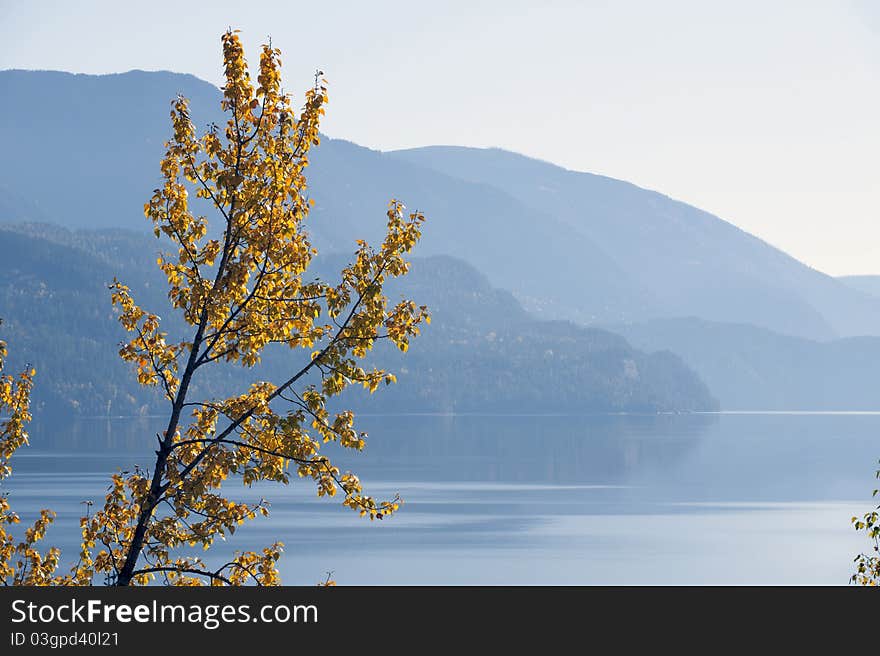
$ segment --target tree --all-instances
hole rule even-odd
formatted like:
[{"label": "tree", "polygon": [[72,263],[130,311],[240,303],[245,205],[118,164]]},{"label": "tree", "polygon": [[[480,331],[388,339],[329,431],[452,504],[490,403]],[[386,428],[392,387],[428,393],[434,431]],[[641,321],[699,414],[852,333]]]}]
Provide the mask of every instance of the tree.
[{"label": "tree", "polygon": [[[877,506],[874,510],[867,512],[861,517],[852,517],[852,522],[855,529],[864,532],[872,545],[873,554],[865,553],[859,554],[855,559],[856,571],[850,579],[854,583],[869,586],[880,586],[880,506]],[[875,478],[880,478],[880,469],[875,472]],[[872,493],[875,497],[879,494],[876,488]]]},{"label": "tree", "polygon": [[[360,452],[365,446],[366,434],[356,430],[352,411],[331,412],[329,405],[346,387],[359,384],[371,392],[396,380],[393,374],[363,363],[376,341],[388,339],[405,353],[411,339],[430,318],[425,307],[405,299],[391,306],[382,284],[409,271],[405,257],[418,242],[424,217],[420,212],[407,213],[399,200],[389,202],[386,237],[375,249],[360,239],[352,260],[335,283],[305,277],[316,252],[303,225],[312,202],[307,196],[305,175],[310,147],[319,144],[319,121],[327,101],[326,83],[318,72],[298,117],[281,86],[279,50],[263,45],[256,85],[252,83],[238,33],[229,30],[222,37],[225,82],[221,106],[229,117],[224,130],[213,124],[198,137],[185,97],[172,101],[172,135],[160,167],[164,183],[143,207],[157,237],[174,245],[176,252],[162,254],[157,260],[168,281],[170,306],[181,314],[191,333],[181,340],[170,340],[158,316],[139,307],[129,287],[114,278],[110,293],[120,322],[133,337],[121,347],[120,357],[135,365],[139,384],[158,387],[170,409],[166,428],[159,436],[152,469],[115,473],[103,506],[82,519],[81,557],[70,573],[47,582],[88,585],[98,576],[115,585],[145,584],[160,577],[167,583],[181,585],[273,585],[279,582],[276,564],[283,547],[277,542],[258,551],[239,552],[227,563],[211,566],[190,551],[196,545],[208,550],[217,538],[232,533],[245,521],[268,513],[268,503],[239,503],[223,496],[222,484],[232,476],[249,485],[262,481],[288,483],[292,472],[314,481],[319,496],[343,496],[342,505],[372,519],[382,519],[398,509],[400,499],[377,500],[365,493],[357,476],[336,467],[320,449],[328,441]],[[266,347],[277,343],[304,354],[303,364],[282,381],[257,383],[226,399],[192,399],[191,386],[208,366],[257,366]],[[193,192],[216,212],[220,230],[211,230],[206,218],[195,214],[190,203]],[[8,396],[22,408],[21,398]]]},{"label": "tree", "polygon": [[[36,545],[44,538],[46,530],[54,519],[54,513],[46,509],[41,510],[39,518],[25,532],[24,539],[17,541],[10,531],[10,527],[20,523],[20,518],[12,509],[8,498],[4,493],[0,498],[0,585],[42,585],[52,582],[54,573],[59,561],[60,551],[53,547],[43,554]],[[11,460],[16,450],[28,442],[27,426],[31,419],[30,408],[30,398],[35,371],[28,367],[16,376],[6,374],[0,376],[0,415],[5,418],[0,424],[0,483],[12,474]],[[3,370],[8,352],[6,343],[0,340],[0,374]]]}]

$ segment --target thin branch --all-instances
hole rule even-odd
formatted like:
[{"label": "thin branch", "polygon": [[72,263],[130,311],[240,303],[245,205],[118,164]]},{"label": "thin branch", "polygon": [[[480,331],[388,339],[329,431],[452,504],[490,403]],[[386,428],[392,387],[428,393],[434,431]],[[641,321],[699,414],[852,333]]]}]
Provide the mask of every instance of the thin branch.
[{"label": "thin branch", "polygon": [[215,572],[186,567],[166,566],[154,566],[147,568],[139,569],[132,572],[133,578],[139,575],[161,572],[166,572],[192,574],[206,577],[215,580],[219,580],[231,586],[234,584],[230,580],[219,573],[222,569]]}]

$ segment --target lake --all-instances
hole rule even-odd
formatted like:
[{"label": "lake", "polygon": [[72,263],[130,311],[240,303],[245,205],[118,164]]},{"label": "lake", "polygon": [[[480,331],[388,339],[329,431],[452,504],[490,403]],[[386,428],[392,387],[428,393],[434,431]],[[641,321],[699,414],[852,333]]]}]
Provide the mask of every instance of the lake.
[{"label": "lake", "polygon": [[[277,539],[287,544],[281,566],[284,583],[313,585],[331,572],[339,584],[847,584],[855,554],[868,548],[867,540],[851,528],[850,517],[870,510],[880,445],[880,414],[790,414],[627,415],[623,416],[362,416],[359,427],[370,432],[366,450],[359,454],[328,448],[338,467],[359,473],[367,493],[384,499],[398,492],[405,502],[398,514],[384,521],[370,522],[341,507],[338,499],[317,499],[310,481],[231,490],[237,498],[257,499],[263,496],[272,501],[271,517],[247,523],[216,553],[260,547]],[[26,522],[39,507],[53,507],[59,515],[49,539],[73,557],[83,499],[102,501],[110,471],[139,463],[149,467],[161,419],[88,419],[32,424],[30,445],[14,456],[14,474],[3,487]]]}]

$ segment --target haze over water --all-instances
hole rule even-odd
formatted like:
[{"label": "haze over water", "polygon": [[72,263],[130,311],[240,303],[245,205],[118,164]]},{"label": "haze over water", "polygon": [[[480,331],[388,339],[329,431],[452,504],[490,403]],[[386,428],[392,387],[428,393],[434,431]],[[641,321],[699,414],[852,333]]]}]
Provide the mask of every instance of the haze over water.
[{"label": "haze over water", "polygon": [[[270,499],[272,516],[244,524],[229,543],[211,551],[209,563],[235,549],[254,549],[279,539],[287,544],[280,568],[284,583],[311,585],[331,571],[339,584],[846,584],[854,555],[869,546],[850,526],[850,517],[870,509],[880,414],[774,414],[563,416],[363,416],[360,424],[371,436],[362,454],[334,452],[336,463],[359,474],[368,493],[385,498],[399,492],[405,503],[400,513],[384,522],[363,520],[334,500],[316,498],[311,482],[295,479],[290,486],[262,485],[250,490],[231,490],[231,498]],[[161,419],[80,419],[58,424],[34,422],[30,446],[17,453],[7,490],[25,523],[39,507],[52,507],[60,515],[48,538],[73,556],[81,500],[101,501],[111,472],[138,463],[149,465]]]}]

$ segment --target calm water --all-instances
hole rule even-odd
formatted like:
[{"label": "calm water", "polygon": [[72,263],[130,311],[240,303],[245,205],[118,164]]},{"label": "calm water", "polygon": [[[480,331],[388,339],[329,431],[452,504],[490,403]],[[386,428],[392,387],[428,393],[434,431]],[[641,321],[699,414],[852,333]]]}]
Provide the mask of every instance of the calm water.
[{"label": "calm water", "polygon": [[[846,584],[853,556],[868,545],[850,526],[850,517],[870,509],[875,464],[880,456],[880,415],[729,415],[576,417],[403,416],[361,417],[361,427],[371,432],[366,451],[360,454],[333,453],[339,466],[358,472],[368,492],[380,497],[398,492],[406,502],[396,517],[371,523],[340,507],[337,500],[317,500],[308,481],[236,491],[237,498],[270,498],[272,516],[246,524],[222,550],[256,548],[280,538],[287,546],[281,569],[286,584],[313,584],[330,572],[340,584]],[[14,476],[5,485],[17,510],[27,518],[39,507],[53,507],[60,516],[49,537],[72,554],[82,500],[103,498],[108,472],[149,461],[160,420],[97,419],[32,426],[31,446],[16,455]]]}]

